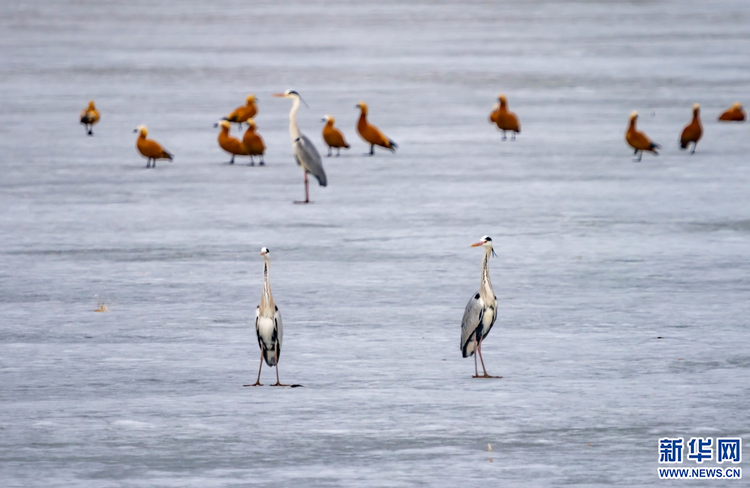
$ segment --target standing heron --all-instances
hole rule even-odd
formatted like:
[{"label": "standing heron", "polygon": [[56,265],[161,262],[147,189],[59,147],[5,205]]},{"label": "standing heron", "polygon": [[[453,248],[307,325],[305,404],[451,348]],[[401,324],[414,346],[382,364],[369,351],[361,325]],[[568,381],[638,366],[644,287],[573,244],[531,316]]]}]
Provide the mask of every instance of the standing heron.
[{"label": "standing heron", "polygon": [[[467,305],[463,316],[461,328],[461,349],[463,357],[475,356],[475,373],[474,378],[501,378],[488,375],[481,354],[481,345],[484,338],[488,335],[496,320],[497,314],[497,300],[492,287],[489,274],[489,258],[495,255],[492,244],[492,239],[488,236],[484,236],[480,241],[471,245],[471,247],[484,247],[485,253],[482,266],[481,286],[478,292],[472,297]],[[478,375],[477,355],[481,361],[484,373],[482,376]]]},{"label": "standing heron", "polygon": [[264,262],[264,285],[260,303],[256,310],[256,333],[261,352],[260,364],[258,376],[256,383],[242,386],[263,386],[260,382],[260,378],[263,361],[270,367],[276,367],[277,383],[270,386],[289,386],[281,384],[279,380],[278,365],[281,350],[283,334],[282,320],[279,309],[275,304],[272,296],[269,277],[270,259],[270,251],[264,246],[260,252]]},{"label": "standing heron", "polygon": [[323,187],[327,186],[327,180],[320,155],[310,139],[300,132],[297,122],[297,114],[301,99],[300,95],[295,90],[288,90],[281,94],[273,94],[274,97],[288,98],[293,99],[293,104],[289,116],[289,129],[292,146],[292,151],[298,165],[302,167],[304,173],[305,195],[305,201],[296,201],[293,203],[310,203],[309,196],[308,172],[318,179],[319,184]]}]

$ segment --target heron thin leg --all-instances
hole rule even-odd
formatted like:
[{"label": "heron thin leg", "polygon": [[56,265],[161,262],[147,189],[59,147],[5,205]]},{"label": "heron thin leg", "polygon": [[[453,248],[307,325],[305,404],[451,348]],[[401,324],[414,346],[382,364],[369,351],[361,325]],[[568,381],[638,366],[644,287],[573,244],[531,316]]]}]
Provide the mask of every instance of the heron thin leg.
[{"label": "heron thin leg", "polygon": [[485,366],[483,362],[483,358],[481,354],[481,346],[482,340],[480,339],[477,347],[480,360],[483,367],[484,375],[480,377],[483,378],[503,378],[500,376],[493,376],[488,374],[486,370]]},{"label": "heron thin leg", "polygon": [[481,353],[481,338],[477,347],[478,347],[480,361],[482,365],[483,369],[484,375],[486,378],[488,376],[485,365],[484,366],[483,359]]},{"label": "heron thin leg", "polygon": [[254,386],[263,386],[260,382],[260,377],[262,368],[263,360],[263,350],[261,349],[260,363],[257,381],[254,384],[250,385],[243,385],[243,387]]},{"label": "heron thin leg", "polygon": [[308,172],[303,170],[304,175],[305,195],[305,201],[296,201],[293,203],[298,204],[306,204],[310,203],[309,200],[309,186],[307,173]]},{"label": "heron thin leg", "polygon": [[278,348],[278,344],[277,342],[275,346],[276,360],[276,366],[275,366],[277,378],[277,383],[270,386],[290,386],[285,384],[281,384],[279,378],[278,365],[279,359]]}]

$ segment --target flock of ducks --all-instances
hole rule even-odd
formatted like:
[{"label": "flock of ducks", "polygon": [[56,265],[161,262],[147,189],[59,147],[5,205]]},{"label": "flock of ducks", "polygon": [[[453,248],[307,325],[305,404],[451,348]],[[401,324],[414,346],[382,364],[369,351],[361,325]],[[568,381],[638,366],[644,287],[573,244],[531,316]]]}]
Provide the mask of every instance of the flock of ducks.
[{"label": "flock of ducks", "polygon": [[[495,323],[497,316],[497,298],[494,293],[489,274],[489,259],[495,255],[490,236],[484,236],[480,241],[470,246],[484,248],[480,288],[469,300],[462,319],[460,347],[463,357],[475,357],[475,378],[501,378],[487,374],[481,352],[481,345]],[[263,289],[260,303],[256,310],[256,333],[261,353],[258,377],[254,384],[243,386],[262,386],[260,379],[263,362],[276,369],[276,383],[270,386],[289,386],[280,383],[278,368],[283,336],[283,329],[280,311],[273,299],[270,283],[270,250],[264,246],[260,253],[263,260]],[[258,156],[260,166],[264,165],[265,143],[257,132],[254,118],[258,111],[255,95],[248,95],[245,105],[238,107],[214,125],[221,128],[218,138],[219,147],[231,155],[230,164],[234,164],[234,156],[250,156],[250,165],[254,166],[254,156]],[[273,96],[293,100],[289,116],[289,130],[294,158],[304,172],[305,200],[294,203],[309,203],[308,174],[312,174],[323,188],[328,184],[319,153],[310,139],[300,132],[295,118],[302,99],[297,91],[288,90]],[[373,155],[376,146],[395,152],[397,144],[367,120],[368,106],[364,101],[355,106],[361,110],[357,125],[358,134],[370,145],[369,155]],[[502,139],[506,141],[506,132],[511,132],[511,142],[520,132],[520,122],[515,113],[509,111],[506,96],[501,94],[488,118],[502,133]],[[155,141],[147,139],[148,131],[144,125],[139,125],[134,132],[138,133],[136,147],[139,153],[147,159],[147,168],[155,167],[157,159],[173,160],[173,155]],[[635,161],[640,162],[644,151],[657,155],[661,147],[636,127],[637,112],[633,112],[624,138],[638,157]],[[693,118],[681,133],[679,144],[681,149],[687,149],[692,143],[691,154],[695,153],[696,147],[703,134],[699,104],[694,104]],[[346,149],[350,147],[341,131],[334,126],[335,118],[327,114],[322,120],[325,124],[321,134],[328,148],[328,157],[332,157],[332,150]],[[100,119],[100,114],[92,100],[79,118],[89,136],[93,136],[93,127]],[[718,121],[741,122],[747,119],[741,103],[737,102],[719,116]],[[242,140],[230,136],[231,123],[236,123],[240,129],[246,123],[247,128]],[[483,374],[478,373],[477,357],[482,364]]]},{"label": "flock of ducks", "polygon": [[[636,125],[636,121],[638,117],[638,113],[634,111],[630,117],[630,123],[626,133],[626,141],[634,150],[634,155],[639,155],[635,162],[640,162],[644,151],[658,155],[657,149],[662,147],[650,139],[644,132],[637,130]],[[687,149],[692,142],[691,154],[695,153],[698,141],[703,137],[703,130],[700,117],[700,106],[696,103],[693,107],[693,116],[689,124],[685,127],[681,133],[679,141],[679,145],[682,150]],[[746,114],[742,106],[739,102],[735,102],[732,106],[721,114],[718,118],[719,121],[730,122],[743,122],[746,118]]]}]

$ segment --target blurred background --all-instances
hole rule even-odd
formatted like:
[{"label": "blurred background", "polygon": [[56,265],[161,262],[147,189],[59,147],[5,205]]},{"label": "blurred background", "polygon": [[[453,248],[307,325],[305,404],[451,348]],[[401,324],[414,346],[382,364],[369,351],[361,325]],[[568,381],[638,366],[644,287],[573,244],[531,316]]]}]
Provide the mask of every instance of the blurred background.
[{"label": "blurred background", "polygon": [[[717,115],[736,101],[750,105],[750,6],[746,1],[522,2],[226,2],[3,2],[0,6],[0,478],[7,487],[224,486],[484,486],[499,482],[531,486],[657,485],[658,438],[668,436],[740,436],[748,443],[750,271],[749,125],[717,123]],[[501,380],[472,380],[473,361],[459,355],[460,320],[466,303],[479,286],[481,252],[468,246],[484,235],[492,236],[498,256],[490,270],[499,304],[498,321],[482,347],[487,368]],[[292,158],[288,130],[290,102],[270,95],[295,88],[308,104],[297,115],[301,129],[325,155],[320,117],[331,113],[352,147],[338,158],[323,158],[330,186],[311,185],[312,206],[291,205],[303,196],[302,172]],[[304,389],[241,388],[255,377],[259,353],[253,324],[262,284],[261,245],[272,250],[271,283],[285,326],[280,380],[304,385]],[[255,121],[267,145],[266,168],[227,165],[213,125],[253,93],[259,98]],[[358,100],[369,103],[369,120],[400,145],[396,153],[370,150],[355,132]],[[516,142],[505,141],[487,118],[499,93],[505,93],[522,126]],[[664,149],[635,163],[623,136],[632,110],[640,112],[639,127]],[[134,145],[138,123],[176,157],[149,171]],[[693,156],[677,149],[680,131],[691,120],[693,103],[701,103],[704,135]],[[95,100],[102,118],[88,138],[77,119],[89,100]]]}]

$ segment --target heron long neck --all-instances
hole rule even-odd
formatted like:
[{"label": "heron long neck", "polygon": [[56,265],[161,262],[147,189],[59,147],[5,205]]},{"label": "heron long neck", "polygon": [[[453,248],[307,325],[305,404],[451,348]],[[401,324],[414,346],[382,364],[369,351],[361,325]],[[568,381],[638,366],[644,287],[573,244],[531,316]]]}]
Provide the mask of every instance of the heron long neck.
[{"label": "heron long neck", "polygon": [[494,294],[490,278],[489,271],[489,262],[492,252],[492,248],[486,249],[482,266],[482,277],[481,281],[480,294],[485,298],[490,299],[494,299]]},{"label": "heron long neck", "polygon": [[275,306],[272,295],[269,276],[270,272],[270,260],[264,260],[264,282],[263,291],[261,299],[260,306],[261,312],[266,313],[271,313],[272,315]]},{"label": "heron long neck", "polygon": [[290,111],[289,118],[290,118],[289,127],[290,137],[293,144],[301,135],[300,131],[297,124],[297,114],[300,104],[300,97],[294,97],[292,107]]}]

